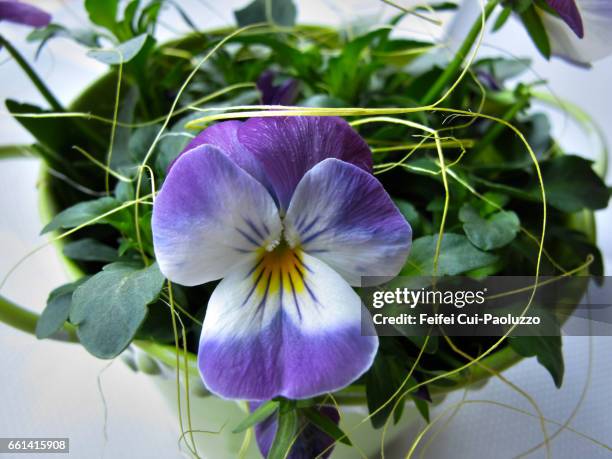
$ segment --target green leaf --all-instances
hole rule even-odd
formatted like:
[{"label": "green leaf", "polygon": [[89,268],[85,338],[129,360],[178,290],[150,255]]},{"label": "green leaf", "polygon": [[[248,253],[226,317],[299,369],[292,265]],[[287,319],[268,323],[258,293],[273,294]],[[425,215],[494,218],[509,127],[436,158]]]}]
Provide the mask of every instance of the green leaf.
[{"label": "green leaf", "polygon": [[156,152],[155,167],[159,175],[164,177],[170,165],[186,147],[191,140],[191,138],[184,133],[174,132],[169,133],[161,139],[156,148]]},{"label": "green leaf", "polygon": [[[429,423],[430,421],[430,415],[429,404],[424,400],[420,398],[416,397],[411,397],[417,409],[426,422]],[[397,423],[399,420],[395,422]]]},{"label": "green leaf", "polygon": [[[466,236],[452,233],[445,233],[442,240],[437,275],[456,275],[492,264],[497,260],[496,256],[479,250],[472,245]],[[438,236],[430,235],[414,240],[410,255],[401,273],[404,276],[414,275],[419,276],[425,276],[433,273],[435,248]]]},{"label": "green leaf", "polygon": [[516,13],[521,14],[525,12],[528,9],[533,6],[534,0],[513,0],[511,5],[513,9]]},{"label": "green leaf", "polygon": [[[127,169],[126,175],[132,173],[138,167],[134,167],[130,170],[130,166],[135,166],[135,162],[131,159],[129,147],[133,129],[126,126],[117,126],[113,143],[111,163],[110,167],[114,170],[123,170]],[[140,91],[134,86],[129,86],[123,90],[118,112],[117,121],[121,123],[129,124],[134,122],[135,110],[140,98]]]},{"label": "green leaf", "polygon": [[[64,118],[45,117],[35,118],[20,118],[16,117],[17,121],[35,137],[40,144],[44,147],[43,151],[45,160],[52,166],[61,171],[71,153],[71,146],[77,144],[81,145],[86,143],[86,139],[80,133],[75,125],[73,120],[68,120]],[[25,103],[21,103],[7,98],[5,102],[7,108],[11,114],[16,115],[27,113],[32,114],[46,114],[50,112],[44,110],[37,106]]]},{"label": "green leaf", "polygon": [[363,62],[363,57],[366,53],[367,48],[373,45],[376,40],[385,38],[388,34],[388,30],[376,30],[358,37],[346,44],[339,55],[329,60],[328,67],[324,76],[326,84],[329,86],[329,91],[332,96],[341,100],[352,101],[362,90],[366,86],[370,79],[371,74],[380,63],[368,62]]},{"label": "green leaf", "polygon": [[[416,336],[406,336],[412,343],[420,349],[426,346],[424,350],[425,354],[434,354],[437,352],[439,345],[439,341],[438,336],[429,336],[429,339],[425,339],[428,337],[425,335],[418,335]],[[401,332],[401,328],[397,329]]]},{"label": "green leaf", "polygon": [[526,58],[516,59],[494,58],[486,58],[478,61],[475,65],[476,68],[489,72],[498,83],[503,83],[507,80],[518,77],[529,69],[531,65],[531,60]]},{"label": "green leaf", "polygon": [[420,218],[419,214],[415,206],[409,202],[401,199],[393,199],[394,202],[400,212],[405,218],[411,226],[415,226],[419,223]]},{"label": "green leaf", "polygon": [[137,30],[140,32],[147,32],[154,35],[155,27],[160,11],[161,11],[162,1],[158,0],[153,0],[148,5],[143,8],[137,22]]},{"label": "green leaf", "polygon": [[[61,128],[61,124],[56,119],[50,118],[16,118],[19,123],[27,129],[40,143],[54,152],[59,152],[67,147],[63,137],[57,134],[62,133]],[[5,103],[8,110],[11,114],[16,115],[24,113],[42,114],[47,113],[42,109],[34,105],[18,102],[8,98]]]},{"label": "green leaf", "polygon": [[74,292],[70,317],[71,322],[78,326],[77,333],[83,346],[96,357],[109,359],[115,357],[129,345],[145,317],[147,312],[147,305],[158,297],[165,280],[156,263],[143,269],[133,264],[118,262],[105,266],[103,270],[89,279]]},{"label": "green leaf", "polygon": [[510,243],[516,236],[520,228],[519,218],[514,211],[503,211],[497,212],[485,218],[481,217],[477,210],[469,204],[464,204],[459,212],[459,218],[463,223],[463,228],[469,240],[477,247],[483,250],[488,251],[502,247]]},{"label": "green leaf", "polygon": [[497,211],[507,205],[510,199],[508,196],[501,193],[487,191],[482,195],[487,201],[477,201],[477,206],[481,215],[486,216]]},{"label": "green leaf", "polygon": [[454,1],[442,1],[437,3],[429,3],[425,6],[416,6],[416,9],[419,10],[430,12],[432,9],[436,11],[449,11],[458,9],[458,4]]},{"label": "green leaf", "polygon": [[385,40],[381,41],[381,45],[378,46],[372,56],[378,61],[387,64],[402,68],[419,57],[427,54],[427,52],[435,46],[433,43],[429,42],[405,39],[395,39],[391,40]]},{"label": "green leaf", "polygon": [[[543,162],[541,165],[547,200],[550,205],[564,212],[571,213],[579,211],[585,208],[595,210],[607,207],[610,196],[610,191],[602,180],[593,170],[589,160],[573,155],[562,155]],[[532,196],[539,196],[540,192],[538,185],[534,183],[531,189]]]},{"label": "green leaf", "polygon": [[526,357],[530,357],[537,356],[537,360],[547,369],[552,377],[556,387],[560,388],[562,384],[564,372],[564,363],[562,351],[562,340],[561,336],[515,336],[509,338],[509,342],[512,348],[519,354]]},{"label": "green leaf", "polygon": [[537,155],[543,155],[550,147],[552,141],[551,134],[551,125],[547,115],[543,113],[535,113],[530,116],[526,126],[527,130],[525,133],[529,144]]},{"label": "green leaf", "polygon": [[527,187],[523,186],[519,188],[494,181],[490,181],[482,178],[477,175],[473,174],[469,176],[471,181],[481,184],[494,192],[498,192],[505,195],[510,196],[515,198],[532,202],[541,202],[541,198],[539,188],[539,184],[536,192],[534,191],[535,185],[530,189]]},{"label": "green leaf", "polygon": [[61,286],[53,290],[48,297],[46,306],[38,320],[36,326],[36,335],[38,339],[44,339],[50,337],[62,328],[64,324],[68,319],[72,301],[72,297],[74,290],[88,278],[86,276],[78,281]]},{"label": "green leaf", "polygon": [[558,260],[563,260],[565,266],[569,266],[573,267],[583,264],[585,259],[590,256],[594,257],[593,263],[589,265],[588,270],[592,275],[599,276],[603,276],[604,272],[603,259],[601,252],[589,235],[585,234],[584,232],[558,226],[551,226],[547,234],[547,238],[554,238],[557,248],[554,253]]},{"label": "green leaf", "polygon": [[36,153],[31,147],[30,145],[4,145],[0,147],[0,160],[5,159],[9,159],[34,157]]},{"label": "green leaf", "polygon": [[298,432],[299,422],[297,411],[291,402],[283,402],[279,411],[278,425],[276,433],[268,455],[267,459],[285,459],[293,445],[296,436]]},{"label": "green leaf", "polygon": [[238,424],[232,431],[232,433],[238,433],[242,432],[255,425],[266,420],[270,416],[279,408],[280,402],[273,400],[269,400],[261,405]]},{"label": "green leaf", "polygon": [[520,14],[520,17],[529,35],[539,51],[545,58],[549,59],[551,55],[551,47],[549,38],[538,12],[534,6],[535,5],[531,5]]},{"label": "green leaf", "polygon": [[36,52],[35,57],[37,58],[45,45],[50,39],[58,37],[63,37],[71,39],[78,43],[88,47],[95,47],[99,45],[98,40],[99,36],[95,31],[87,29],[69,29],[61,25],[52,23],[43,28],[35,29],[27,36],[27,42],[40,42]]},{"label": "green leaf", "polygon": [[[396,392],[403,382],[406,376],[406,372],[395,359],[387,357],[379,353],[376,357],[372,366],[366,375],[366,396],[369,414],[381,409],[370,418],[373,427],[377,429],[383,427],[389,417],[392,413],[397,399],[393,397]],[[417,383],[412,376],[405,387],[409,387]],[[403,399],[400,404],[404,403]]]},{"label": "green leaf", "polygon": [[134,59],[143,48],[147,40],[148,35],[144,33],[122,43],[115,48],[109,49],[94,49],[89,51],[87,55],[103,63],[110,65],[116,65],[122,63],[126,63]]},{"label": "green leaf", "polygon": [[104,262],[110,262],[117,261],[118,257],[117,250],[94,239],[90,238],[86,238],[66,244],[63,249],[63,253],[65,256],[74,260]]},{"label": "green leaf", "polygon": [[118,25],[118,27],[121,27],[121,32],[117,35],[126,36],[132,36],[136,34],[135,29],[135,16],[137,12],[140,5],[140,0],[130,0],[125,7],[123,13],[123,17],[122,21]]},{"label": "green leaf", "polygon": [[401,419],[402,416],[404,411],[405,405],[405,403],[398,403],[395,408],[393,412],[393,421],[394,425],[397,425]]},{"label": "green leaf", "polygon": [[509,5],[504,7],[496,19],[493,26],[493,32],[497,31],[502,28],[509,18],[511,16],[512,10],[511,5],[510,7]]},{"label": "green leaf", "polygon": [[[292,0],[255,0],[243,8],[234,12],[238,27],[242,27],[253,24],[267,22],[271,22],[281,26],[290,27],[295,24],[297,13],[296,7]],[[270,11],[267,11],[267,3],[269,3]]]},{"label": "green leaf", "polygon": [[[58,214],[42,229],[41,234],[43,234],[63,228],[64,229],[77,227],[90,221],[121,205],[117,200],[111,197],[103,197],[93,200],[80,202],[64,210]],[[101,223],[105,223],[104,218],[96,222],[97,224]]]},{"label": "green leaf", "polygon": [[310,422],[333,439],[349,446],[353,446],[346,434],[328,417],[322,414],[315,408],[308,408],[301,411],[308,418]]},{"label": "green leaf", "polygon": [[340,108],[348,106],[348,104],[340,99],[324,94],[315,94],[305,99],[298,104],[304,107],[329,108]]},{"label": "green leaf", "polygon": [[140,163],[145,157],[149,149],[159,132],[161,126],[156,124],[154,125],[144,126],[133,131],[129,141],[129,150],[131,158],[135,163]]},{"label": "green leaf", "polygon": [[87,11],[90,19],[93,23],[106,28],[112,32],[115,28],[119,0],[85,0],[85,8]]},{"label": "green leaf", "polygon": [[[172,317],[172,311],[165,300],[159,299],[148,306],[148,312],[143,322],[139,328],[134,338],[138,340],[146,340],[158,343],[174,343],[174,334],[172,326],[169,325]],[[174,304],[188,308],[190,304],[186,296],[185,291],[180,285],[172,284]],[[195,330],[199,333],[202,325],[192,321],[179,310],[175,308],[175,315],[186,325],[186,331]]]}]

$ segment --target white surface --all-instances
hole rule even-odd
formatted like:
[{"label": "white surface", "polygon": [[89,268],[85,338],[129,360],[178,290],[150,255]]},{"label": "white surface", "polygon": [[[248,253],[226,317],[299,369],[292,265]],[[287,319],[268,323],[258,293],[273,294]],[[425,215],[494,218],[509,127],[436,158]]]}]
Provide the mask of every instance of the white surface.
[{"label": "white surface", "polygon": [[[112,363],[96,360],[79,347],[49,342],[40,342],[0,324],[0,436],[70,436],[72,458],[172,458],[181,456],[177,448],[178,428],[174,413],[170,412],[148,377],[134,374],[120,362]],[[546,416],[562,424],[576,405],[585,386],[589,356],[593,359],[590,384],[571,427],[602,442],[610,442],[612,430],[610,381],[612,377],[611,338],[594,338],[590,354],[588,338],[565,339],[566,375],[563,388],[557,391],[545,370],[533,358],[507,371],[506,376],[533,396]],[[487,405],[467,405],[449,424],[426,453],[426,458],[481,457],[501,458],[512,457],[540,442],[542,437],[538,421],[500,408]],[[37,214],[35,186],[38,166],[35,160],[18,160],[3,163],[0,169],[0,276],[4,274],[27,253],[46,241],[37,235],[41,227]],[[611,125],[609,81],[612,70],[612,58],[599,63],[589,72],[571,67],[560,61],[546,62],[537,56],[523,29],[513,24],[498,34],[487,38],[487,43],[503,47],[516,54],[534,56],[534,70],[547,79],[555,92],[585,108],[606,128]],[[105,67],[84,56],[84,49],[62,39],[52,42],[36,65],[64,103],[72,98]],[[52,249],[46,248],[27,259],[10,278],[1,292],[20,303],[41,311],[49,291],[67,279]],[[358,11],[361,16],[381,8],[376,1],[326,1],[301,2],[300,18],[309,22],[338,22],[339,16]],[[551,443],[553,458],[608,457],[610,453],[567,430]],[[8,96],[27,101],[40,102],[39,98],[13,62],[3,62],[7,53],[3,52],[0,70],[1,100]],[[201,0],[181,2],[201,26],[231,22],[231,5],[244,4],[248,1],[218,3]],[[532,411],[525,399],[496,379],[480,390],[468,393],[468,398],[500,401]],[[556,114],[555,131],[564,145],[573,150],[583,152],[591,149],[588,140]],[[82,15],[77,2],[46,1],[40,3],[57,14],[61,22],[77,22]],[[29,136],[3,113],[0,122],[0,144],[27,142]],[[612,256],[612,237],[608,230],[611,212],[599,213],[600,240],[609,268]],[[26,30],[0,23],[1,31],[17,43],[24,38]],[[170,15],[163,20],[172,29],[184,29],[176,15]],[[103,401],[98,386],[99,377],[106,401],[108,420],[105,441]],[[418,25],[418,19],[410,19],[405,28],[432,29]],[[405,443],[410,444],[417,432],[406,432]],[[33,56],[33,47],[24,44],[21,48],[29,56]],[[403,457],[401,447],[386,457]],[[462,395],[455,394],[437,412]],[[530,457],[545,457],[541,449]],[[558,429],[548,424],[549,434]]]}]

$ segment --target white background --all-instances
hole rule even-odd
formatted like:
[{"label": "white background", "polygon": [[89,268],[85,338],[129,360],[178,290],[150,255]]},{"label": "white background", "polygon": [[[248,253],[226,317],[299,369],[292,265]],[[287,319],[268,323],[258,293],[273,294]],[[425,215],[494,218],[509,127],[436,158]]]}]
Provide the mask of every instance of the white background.
[{"label": "white background", "polygon": [[[181,456],[177,448],[178,428],[176,419],[147,376],[132,373],[120,360],[111,364],[91,357],[82,348],[48,341],[42,342],[0,324],[0,436],[58,436],[71,438],[71,458],[172,458]],[[589,338],[571,338],[564,341],[566,376],[562,390],[555,389],[550,377],[532,358],[507,371],[506,376],[533,396],[547,417],[563,423],[578,403],[587,383],[586,393],[571,424],[574,429],[603,442],[611,441],[612,377],[611,338],[594,338],[589,349]],[[540,442],[542,437],[537,420],[487,405],[467,405],[449,424],[426,453],[426,457],[438,458],[455,457],[513,457]],[[558,60],[547,62],[537,56],[524,31],[514,22],[500,33],[486,37],[483,53],[495,52],[487,45],[500,46],[514,54],[533,57],[533,70],[546,79],[555,93],[582,106],[606,129],[611,125],[609,84],[612,76],[612,58],[599,62],[589,71],[572,67]],[[38,235],[41,227],[37,212],[36,182],[39,164],[34,160],[16,160],[3,163],[0,172],[0,270],[1,277],[31,250],[46,241]],[[103,66],[85,56],[85,50],[66,40],[60,39],[51,42],[36,63],[36,67],[62,101],[67,103],[104,70]],[[67,277],[52,248],[45,248],[27,259],[11,276],[1,293],[35,310],[42,310],[49,291],[66,281]],[[363,17],[381,12],[377,1],[317,1],[300,2],[300,20],[307,22],[339,23],[354,13]],[[0,99],[11,97],[22,101],[42,102],[18,67],[1,51],[0,74]],[[179,2],[200,27],[232,23],[231,10],[247,1],[212,2],[201,0]],[[608,457],[609,452],[570,432],[564,432],[552,442],[553,458]],[[569,150],[593,155],[593,144],[559,115],[553,114],[556,136]],[[484,389],[470,392],[467,398],[495,400],[531,410],[523,398],[499,381],[491,381]],[[54,14],[56,21],[74,25],[84,20],[78,1],[49,1],[36,2]],[[0,116],[0,145],[29,142],[29,135],[3,112]],[[598,213],[599,237],[609,270],[612,255],[611,212]],[[20,47],[28,58],[33,58],[34,46],[24,44],[25,28],[1,23],[0,31]],[[164,34],[170,36],[185,28],[175,14],[164,17]],[[413,31],[441,33],[411,17],[402,27]],[[386,457],[403,457],[404,447],[400,445]],[[406,432],[402,442],[410,445],[417,430]],[[462,395],[455,393],[437,412]],[[106,402],[107,426],[104,430],[105,412],[102,393]],[[544,457],[541,449],[530,457]],[[557,429],[549,424],[549,433]],[[592,370],[588,379],[589,361]]]}]

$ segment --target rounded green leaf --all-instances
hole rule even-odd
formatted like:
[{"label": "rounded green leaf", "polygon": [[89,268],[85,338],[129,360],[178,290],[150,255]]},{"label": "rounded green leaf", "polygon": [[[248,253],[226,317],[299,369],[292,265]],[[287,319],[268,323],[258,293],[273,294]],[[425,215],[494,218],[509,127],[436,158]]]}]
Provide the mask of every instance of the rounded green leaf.
[{"label": "rounded green leaf", "polygon": [[520,222],[518,216],[513,211],[501,211],[484,218],[469,204],[465,204],[460,210],[459,214],[459,218],[463,223],[463,228],[470,242],[480,249],[487,251],[502,247],[514,240],[520,228]]},{"label": "rounded green leaf", "polygon": [[99,358],[113,358],[123,351],[132,340],[147,313],[147,305],[157,298],[163,285],[164,279],[156,264],[143,269],[134,264],[118,262],[105,266],[103,270],[95,275],[78,288],[73,295],[70,317],[71,322],[77,326],[77,333],[81,342],[88,351]]}]

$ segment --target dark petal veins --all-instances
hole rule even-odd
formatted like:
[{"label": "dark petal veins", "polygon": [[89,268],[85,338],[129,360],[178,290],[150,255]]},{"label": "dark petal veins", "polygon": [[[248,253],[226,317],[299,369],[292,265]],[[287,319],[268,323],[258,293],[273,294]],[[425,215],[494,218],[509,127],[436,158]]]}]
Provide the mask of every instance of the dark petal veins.
[{"label": "dark petal veins", "polygon": [[[196,285],[224,277],[227,272],[261,247],[280,237],[281,223],[275,203],[263,186],[243,169],[239,167],[222,151],[210,145],[202,145],[192,149],[178,159],[166,178],[153,206],[152,227],[155,253],[161,271],[169,280],[184,285]],[[265,227],[272,230],[264,233],[260,229]]]},{"label": "dark petal veins", "polygon": [[359,286],[375,282],[382,283],[386,278],[396,276],[404,264],[411,245],[411,228],[394,204],[378,180],[372,175],[355,166],[336,159],[326,159],[308,171],[297,186],[284,221],[285,236],[293,245],[301,247],[303,251],[320,259],[344,277],[349,284]]},{"label": "dark petal veins", "polygon": [[353,382],[370,367],[379,344],[373,329],[365,330],[369,326],[361,314],[367,314],[359,297],[339,275],[321,261],[306,254],[297,254],[288,248],[281,252],[267,252],[258,255],[228,274],[215,289],[209,301],[201,336],[198,355],[199,369],[205,385],[210,391],[223,398],[247,400],[267,400],[279,396],[295,399],[308,398],[337,390]]},{"label": "dark petal veins", "polygon": [[215,124],[205,129],[190,142],[170,166],[168,172],[170,171],[178,159],[187,152],[202,145],[211,145],[217,147],[237,165],[247,172],[267,188],[269,189],[268,183],[257,158],[240,143],[238,139],[238,131],[243,123],[240,121],[227,121]]},{"label": "dark petal veins", "polygon": [[336,158],[354,165],[370,173],[372,166],[371,152],[367,144],[343,119],[336,117],[268,117],[266,118],[251,118],[238,129],[238,141],[257,158],[282,210],[286,210],[295,189],[302,177],[315,165],[328,158]]}]

